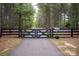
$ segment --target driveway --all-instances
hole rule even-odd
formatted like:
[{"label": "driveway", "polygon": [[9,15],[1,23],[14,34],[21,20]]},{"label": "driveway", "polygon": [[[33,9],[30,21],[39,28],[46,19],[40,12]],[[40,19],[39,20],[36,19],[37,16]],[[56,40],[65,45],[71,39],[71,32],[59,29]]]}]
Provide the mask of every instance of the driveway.
[{"label": "driveway", "polygon": [[24,38],[22,43],[15,49],[10,53],[10,56],[63,56],[63,55],[60,51],[55,45],[50,42],[51,41],[45,38],[40,38],[42,39],[38,38],[40,39],[36,38],[27,38],[29,39]]}]

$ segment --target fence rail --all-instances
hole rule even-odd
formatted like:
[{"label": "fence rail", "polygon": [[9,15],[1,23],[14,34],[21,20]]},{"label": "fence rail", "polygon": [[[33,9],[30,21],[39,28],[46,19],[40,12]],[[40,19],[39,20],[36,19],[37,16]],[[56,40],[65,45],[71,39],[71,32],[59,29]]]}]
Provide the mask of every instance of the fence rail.
[{"label": "fence rail", "polygon": [[19,29],[1,29],[0,32],[0,37],[4,36],[4,35],[8,36],[6,35],[18,35],[19,37],[32,38],[53,38],[57,36],[61,38],[68,38],[72,37],[75,38],[73,37],[78,38],[79,36],[79,29],[57,29],[59,30],[53,29],[29,29],[25,30],[23,29],[19,31]]}]

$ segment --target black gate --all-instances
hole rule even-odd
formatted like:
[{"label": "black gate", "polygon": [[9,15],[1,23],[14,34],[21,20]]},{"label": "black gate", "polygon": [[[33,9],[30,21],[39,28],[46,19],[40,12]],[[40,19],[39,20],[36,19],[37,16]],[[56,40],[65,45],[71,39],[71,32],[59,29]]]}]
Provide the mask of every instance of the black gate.
[{"label": "black gate", "polygon": [[[51,29],[29,29],[23,30],[23,28],[19,34],[19,30],[17,29],[9,29],[11,30],[7,29],[2,29],[1,37],[2,35],[3,37],[6,36],[7,38],[7,35],[12,36],[10,35],[14,36],[15,34],[15,38],[17,35],[18,37],[27,38],[51,38]],[[19,37],[19,35],[20,35],[20,36]]]},{"label": "black gate", "polygon": [[28,29],[26,30],[22,30],[22,37],[31,38],[50,38],[51,30],[52,29]]}]

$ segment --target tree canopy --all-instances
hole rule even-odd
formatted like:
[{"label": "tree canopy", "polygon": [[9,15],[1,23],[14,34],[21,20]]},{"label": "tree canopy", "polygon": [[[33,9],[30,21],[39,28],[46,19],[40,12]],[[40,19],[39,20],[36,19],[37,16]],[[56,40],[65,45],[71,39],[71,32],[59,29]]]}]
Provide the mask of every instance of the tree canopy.
[{"label": "tree canopy", "polygon": [[27,29],[28,28],[32,28],[32,26],[40,28],[51,28],[55,27],[66,28],[64,27],[69,28],[78,28],[79,26],[79,3],[38,3],[37,7],[38,5],[38,11],[36,19],[36,21],[34,21],[34,15],[35,11],[33,6],[32,3],[4,3],[0,4],[0,28],[2,24],[2,28],[18,28],[19,26],[19,19],[21,22],[21,28]]},{"label": "tree canopy", "polygon": [[[78,28],[79,16],[79,4],[77,3],[39,3],[38,5],[39,11],[38,9],[38,14],[37,18],[38,26],[37,27],[51,28],[54,27],[61,27],[65,28],[63,27],[72,28]],[[41,21],[40,22],[40,20],[41,20]]]},{"label": "tree canopy", "polygon": [[20,20],[19,18],[19,14],[21,14],[21,20],[22,20],[21,23],[21,27],[26,29],[27,28],[31,28],[32,27],[32,23],[34,18],[34,12],[35,12],[33,7],[31,3],[3,3],[5,4],[0,4],[1,5],[0,8],[2,9],[1,13],[2,11],[2,24],[3,26],[1,27],[6,28],[12,28],[10,27],[14,28],[18,28],[19,24],[19,20]]}]

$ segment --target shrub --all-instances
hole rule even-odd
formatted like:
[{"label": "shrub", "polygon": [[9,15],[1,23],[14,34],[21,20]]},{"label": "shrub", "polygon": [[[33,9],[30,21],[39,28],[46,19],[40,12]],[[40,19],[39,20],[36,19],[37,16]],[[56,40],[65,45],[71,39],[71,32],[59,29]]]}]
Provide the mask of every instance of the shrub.
[{"label": "shrub", "polygon": [[59,39],[59,36],[55,36],[56,39]]}]

